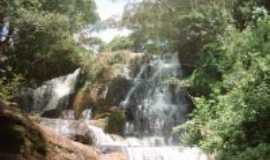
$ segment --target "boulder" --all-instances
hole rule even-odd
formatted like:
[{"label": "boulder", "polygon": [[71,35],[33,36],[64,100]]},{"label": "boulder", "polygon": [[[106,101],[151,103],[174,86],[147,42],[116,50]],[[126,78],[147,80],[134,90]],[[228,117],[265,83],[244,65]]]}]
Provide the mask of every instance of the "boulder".
[{"label": "boulder", "polygon": [[96,149],[92,147],[84,145],[80,143],[73,141],[58,134],[53,130],[43,125],[37,124],[24,113],[16,108],[8,106],[0,102],[0,121],[1,125],[0,132],[0,159],[3,160],[87,160],[99,160],[103,155]]},{"label": "boulder", "polygon": [[8,106],[1,102],[0,103],[0,125],[1,123],[0,132],[0,160],[31,160],[38,159],[42,160],[48,153],[48,144],[45,137],[39,129],[39,127],[34,124],[27,116],[21,112],[16,108]]},{"label": "boulder", "polygon": [[77,93],[74,99],[73,104],[74,109],[76,113],[76,118],[79,118],[81,116],[81,112],[86,108],[92,108],[93,113],[93,117],[100,117],[100,114],[110,112],[111,107],[115,106],[119,106],[120,104],[125,98],[132,85],[132,78],[140,65],[144,59],[145,55],[141,53],[134,53],[126,51],[123,51],[114,53],[108,52],[99,54],[96,60],[97,65],[101,67],[98,72],[96,76],[96,80],[92,83],[86,83]]}]

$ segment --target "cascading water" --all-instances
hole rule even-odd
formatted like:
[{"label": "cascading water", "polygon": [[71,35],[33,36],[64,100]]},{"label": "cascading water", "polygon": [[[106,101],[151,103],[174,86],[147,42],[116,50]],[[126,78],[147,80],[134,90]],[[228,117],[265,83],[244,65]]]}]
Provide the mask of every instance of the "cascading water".
[{"label": "cascading water", "polygon": [[[120,151],[126,154],[129,160],[208,160],[207,156],[199,149],[195,147],[186,147],[177,145],[179,143],[172,135],[172,128],[184,122],[185,122],[188,111],[188,101],[183,90],[179,87],[173,84],[169,83],[168,79],[173,78],[181,77],[181,67],[176,57],[172,56],[166,56],[162,57],[156,57],[142,65],[141,69],[134,78],[127,76],[133,80],[133,85],[127,94],[125,99],[119,105],[125,109],[127,118],[126,126],[124,130],[124,138],[118,136],[106,134],[102,129],[95,126],[89,120],[91,117],[91,110],[84,110],[81,120],[74,120],[74,111],[68,110],[62,111],[62,115],[67,120],[59,119],[41,119],[41,123],[55,129],[58,133],[70,138],[86,144],[93,144],[104,153],[116,152]],[[62,77],[49,81],[42,86],[34,91],[34,109],[43,113],[54,108],[63,108],[63,98],[67,102],[65,97],[69,96],[74,90],[79,73],[77,69],[75,72],[67,76]]]},{"label": "cascading water", "polygon": [[183,91],[179,88],[165,81],[169,78],[175,78],[181,76],[181,67],[176,57],[170,56],[166,56],[161,58],[157,57],[142,66],[136,77],[133,80],[133,86],[128,93],[124,101],[120,105],[126,109],[128,119],[124,133],[126,138],[116,138],[106,133],[101,129],[92,125],[88,125],[89,132],[96,146],[101,149],[102,152],[122,151],[126,154],[129,160],[207,160],[207,156],[198,148],[178,146],[178,142],[171,136],[172,128],[184,122],[186,118],[185,117],[188,111],[188,102]]},{"label": "cascading water", "polygon": [[172,135],[172,128],[184,122],[185,122],[189,104],[184,92],[181,88],[169,83],[167,79],[181,77],[181,67],[178,61],[177,57],[169,55],[161,57],[156,57],[143,65],[133,81],[133,86],[128,93],[125,100],[120,105],[126,109],[128,119],[124,133],[128,137],[138,137],[136,138],[126,138],[125,142],[126,146],[122,148],[128,156],[129,160],[207,160],[207,156],[198,148],[193,148],[177,146],[178,142]]},{"label": "cascading water", "polygon": [[129,120],[126,126],[125,135],[142,136],[161,136],[165,138],[170,139],[170,132],[173,127],[180,124],[184,122],[188,107],[187,101],[185,97],[180,88],[168,83],[167,80],[171,78],[176,78],[181,76],[181,67],[176,57],[172,56],[165,56],[161,58],[159,57],[154,58],[153,60],[146,64],[144,64],[140,71],[134,80],[134,84],[122,104],[126,109],[128,114]]},{"label": "cascading water", "polygon": [[78,69],[73,73],[68,75],[53,79],[44,83],[42,86],[34,90],[32,94],[33,102],[33,104],[30,111],[40,113],[43,115],[49,115],[54,114],[51,116],[58,116],[62,110],[66,109],[65,107],[68,105],[69,101],[69,97],[74,93],[78,78],[80,73],[80,69]]}]

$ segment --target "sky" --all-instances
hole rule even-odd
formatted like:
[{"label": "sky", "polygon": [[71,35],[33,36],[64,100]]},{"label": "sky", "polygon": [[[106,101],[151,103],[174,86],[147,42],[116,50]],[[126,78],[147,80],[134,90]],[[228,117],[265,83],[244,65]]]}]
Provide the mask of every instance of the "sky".
[{"label": "sky", "polygon": [[[125,5],[127,4],[128,0],[113,0],[115,1],[109,0],[95,0],[97,7],[97,12],[99,15],[102,22],[111,18],[117,18],[115,19],[121,18],[122,15],[124,10]],[[131,32],[130,30],[124,29],[107,29],[105,30],[100,30],[102,31],[92,33],[92,36],[98,37],[102,39],[104,42],[109,43],[114,37],[119,36],[128,36]]]},{"label": "sky", "polygon": [[115,1],[109,0],[95,0],[97,7],[97,11],[101,19],[101,20],[105,20],[112,17],[120,17],[122,15],[124,8],[127,3],[127,0],[113,0]]}]

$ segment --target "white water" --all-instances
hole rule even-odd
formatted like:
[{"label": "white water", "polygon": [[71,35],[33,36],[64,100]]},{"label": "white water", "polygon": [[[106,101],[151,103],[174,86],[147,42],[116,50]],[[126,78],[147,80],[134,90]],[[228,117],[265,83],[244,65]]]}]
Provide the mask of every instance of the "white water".
[{"label": "white water", "polygon": [[171,137],[170,133],[173,127],[182,123],[185,121],[188,108],[187,101],[179,87],[171,85],[165,82],[171,78],[176,78],[181,76],[181,67],[176,56],[171,56],[157,57],[152,59],[149,63],[145,63],[133,81],[133,86],[128,93],[125,99],[121,104],[127,111],[132,118],[132,120],[128,121],[126,125],[125,134],[128,135],[144,137],[147,136],[162,136],[167,139],[168,142]]},{"label": "white water", "polygon": [[165,146],[163,147],[135,147],[127,148],[127,151],[129,160],[207,160],[207,157],[200,149],[196,148],[189,148],[173,147]]},{"label": "white water", "polygon": [[73,73],[68,75],[53,79],[44,83],[42,86],[34,90],[33,95],[33,103],[32,110],[42,114],[45,112],[49,111],[58,110],[60,111],[64,109],[68,104],[69,100],[69,96],[74,93],[75,87],[80,73],[80,69],[78,69]]},{"label": "white water", "polygon": [[125,106],[129,103],[130,99],[130,98],[137,88],[140,83],[141,78],[143,73],[144,73],[147,68],[147,66],[145,63],[140,70],[140,71],[137,75],[133,81],[133,86],[129,91],[127,94],[127,95],[124,101],[123,102],[122,101],[120,105],[124,107],[127,107]]}]

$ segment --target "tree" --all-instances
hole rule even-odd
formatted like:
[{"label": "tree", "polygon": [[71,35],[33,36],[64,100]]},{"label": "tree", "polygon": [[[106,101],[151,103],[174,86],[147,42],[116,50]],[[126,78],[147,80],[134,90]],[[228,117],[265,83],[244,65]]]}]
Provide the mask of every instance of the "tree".
[{"label": "tree", "polygon": [[[84,52],[83,48],[79,47],[72,36],[91,23],[95,23],[98,19],[95,10],[95,3],[91,0],[63,1],[57,0],[49,3],[44,0],[16,0],[12,1],[6,0],[2,0],[0,8],[0,18],[9,17],[11,26],[9,27],[14,31],[13,38],[14,45],[7,50],[3,54],[8,57],[8,64],[12,67],[14,72],[22,75],[29,81],[35,80],[37,82],[41,82],[60,75],[68,73],[72,71],[79,66],[79,58],[80,54],[77,52]],[[53,68],[53,70],[47,68]]]}]

